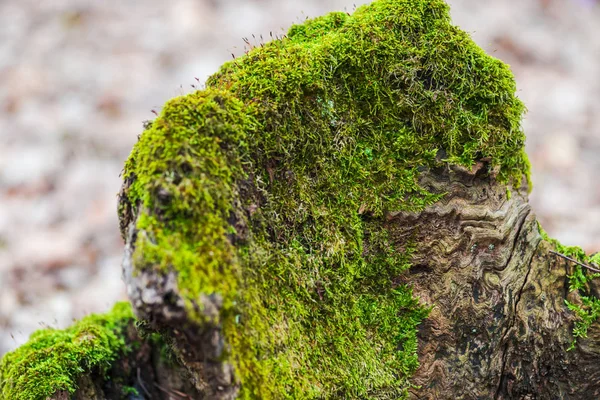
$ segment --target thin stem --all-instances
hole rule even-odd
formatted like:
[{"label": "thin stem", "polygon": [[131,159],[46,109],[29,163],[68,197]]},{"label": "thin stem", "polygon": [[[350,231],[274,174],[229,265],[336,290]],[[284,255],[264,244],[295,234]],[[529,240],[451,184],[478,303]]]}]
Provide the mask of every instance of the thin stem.
[{"label": "thin stem", "polygon": [[151,396],[149,392],[146,388],[143,382],[141,376],[140,369],[138,366],[137,370],[137,374],[138,382],[140,386],[145,393],[148,397],[152,397]]},{"label": "thin stem", "polygon": [[174,395],[180,398],[187,399],[191,398],[188,395],[175,390],[171,391],[168,390],[164,388],[155,382],[154,381],[154,386],[165,393],[171,395],[171,396]]},{"label": "thin stem", "polygon": [[565,259],[583,267],[594,272],[599,273],[600,273],[600,269],[595,268],[580,262],[574,259],[562,254],[555,251],[551,251],[549,252]]}]

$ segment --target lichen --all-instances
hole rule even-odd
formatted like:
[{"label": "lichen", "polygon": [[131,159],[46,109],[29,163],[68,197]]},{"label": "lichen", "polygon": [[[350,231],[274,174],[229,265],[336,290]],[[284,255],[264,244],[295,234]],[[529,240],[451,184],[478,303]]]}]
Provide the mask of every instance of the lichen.
[{"label": "lichen", "polygon": [[128,350],[122,331],[134,320],[129,303],[117,303],[110,313],[85,317],[72,326],[64,330],[50,329],[39,330],[32,334],[27,343],[16,350],[8,353],[0,360],[0,395],[1,399],[22,400],[44,400],[60,391],[75,392],[77,388],[77,381],[80,376],[95,371],[101,374],[109,369],[113,361]]},{"label": "lichen", "polygon": [[220,71],[208,80],[206,89],[168,101],[157,119],[148,125],[125,165],[122,220],[137,214],[133,261],[137,270],[174,271],[190,317],[203,322],[200,295],[218,293],[224,300],[220,315],[210,322],[221,324],[230,349],[225,358],[234,365],[241,398],[399,398],[410,388],[410,375],[417,368],[416,327],[428,311],[397,278],[410,267],[410,251],[398,252],[386,223],[386,211],[419,210],[441,199],[418,185],[420,171],[450,163],[470,166],[483,158],[499,181],[518,185],[529,172],[520,123],[524,107],[515,95],[515,83],[507,65],[485,54],[464,32],[451,24],[447,5],[442,0],[380,0],[356,10],[353,15],[337,12],[291,27],[286,37],[253,48],[245,55],[223,65]]}]

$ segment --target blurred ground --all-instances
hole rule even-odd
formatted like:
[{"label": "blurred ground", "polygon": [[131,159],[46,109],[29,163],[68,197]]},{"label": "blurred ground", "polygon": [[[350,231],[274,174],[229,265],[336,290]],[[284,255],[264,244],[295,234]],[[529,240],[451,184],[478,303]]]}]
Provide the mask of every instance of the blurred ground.
[{"label": "blurred ground", "polygon": [[[332,10],[354,9],[352,0],[253,0],[130,0],[126,1],[54,0],[48,3],[31,0],[0,0],[0,355],[24,342],[33,330],[46,325],[62,327],[84,314],[107,310],[114,301],[125,297],[120,270],[122,247],[116,216],[116,195],[120,186],[119,172],[142,127],[142,121],[153,118],[152,109],[158,109],[167,99],[188,92],[195,76],[203,80],[233,54],[243,54],[243,37],[280,31],[291,23]],[[530,199],[547,232],[568,244],[580,244],[589,252],[600,250],[600,132],[600,7],[592,0],[487,0],[451,0],[454,22],[473,34],[474,39],[489,52],[512,65],[520,95],[530,110],[524,123],[528,138],[527,147],[533,166],[534,190]]]}]

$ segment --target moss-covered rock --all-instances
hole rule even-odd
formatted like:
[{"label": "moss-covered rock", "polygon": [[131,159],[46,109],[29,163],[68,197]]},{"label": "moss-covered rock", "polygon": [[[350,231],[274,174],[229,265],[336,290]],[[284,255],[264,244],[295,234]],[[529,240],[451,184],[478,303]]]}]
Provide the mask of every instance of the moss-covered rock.
[{"label": "moss-covered rock", "polygon": [[2,399],[21,400],[31,400],[46,399],[61,391],[73,394],[77,390],[80,377],[93,374],[103,375],[111,369],[113,362],[130,350],[127,340],[126,330],[133,322],[133,314],[128,303],[118,303],[110,313],[99,315],[92,315],[85,317],[66,330],[44,329],[33,333],[28,342],[16,350],[5,355],[0,362],[0,394]]},{"label": "moss-covered rock", "polygon": [[442,0],[380,0],[357,9],[353,15],[334,13],[292,27],[285,37],[253,48],[245,55],[225,64],[207,83],[207,89],[170,100],[140,138],[126,164],[120,213],[124,236],[130,237],[132,274],[175,275],[178,297],[190,322],[218,326],[227,344],[219,359],[233,366],[241,398],[398,397],[410,387],[409,377],[417,366],[415,329],[428,310],[396,278],[410,267],[410,251],[394,252],[386,223],[387,211],[418,211],[442,198],[420,187],[417,177],[422,168],[451,163],[469,167],[481,159],[489,163],[491,173],[501,182],[518,183],[529,173],[520,123],[524,107],[515,96],[515,83],[507,65],[485,54],[464,32],[451,24],[447,5]]}]

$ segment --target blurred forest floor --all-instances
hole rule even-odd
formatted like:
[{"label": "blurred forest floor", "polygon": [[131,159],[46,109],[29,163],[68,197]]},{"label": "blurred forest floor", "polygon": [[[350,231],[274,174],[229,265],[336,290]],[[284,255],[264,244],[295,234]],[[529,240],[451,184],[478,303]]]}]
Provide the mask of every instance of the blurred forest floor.
[{"label": "blurred forest floor", "polygon": [[[115,300],[125,298],[120,269],[123,246],[117,225],[116,202],[122,165],[142,128],[142,123],[169,98],[190,92],[196,76],[202,81],[234,54],[243,55],[243,37],[281,31],[293,23],[334,10],[353,11],[353,4],[366,3],[338,0],[170,0],[91,1],[87,0],[4,0],[0,2],[0,355],[24,342],[32,331],[43,326],[63,327],[86,313],[106,311]],[[516,76],[519,93],[529,110],[524,122],[528,150],[533,166],[532,206],[548,232],[565,243],[582,245],[589,253],[600,250],[600,32],[600,6],[594,0],[450,0],[454,22],[468,32],[488,52],[510,64]]]}]

